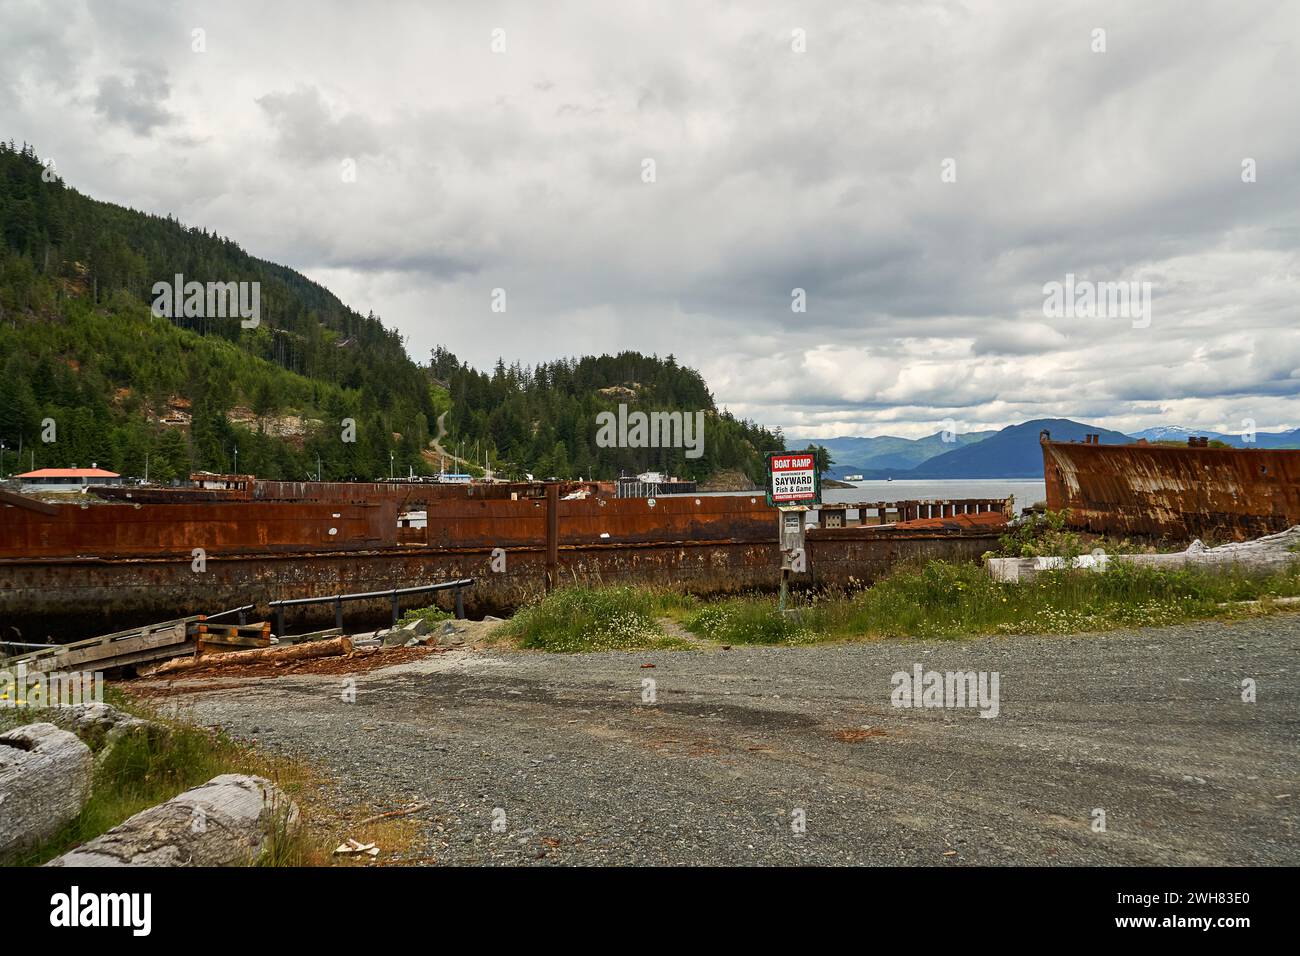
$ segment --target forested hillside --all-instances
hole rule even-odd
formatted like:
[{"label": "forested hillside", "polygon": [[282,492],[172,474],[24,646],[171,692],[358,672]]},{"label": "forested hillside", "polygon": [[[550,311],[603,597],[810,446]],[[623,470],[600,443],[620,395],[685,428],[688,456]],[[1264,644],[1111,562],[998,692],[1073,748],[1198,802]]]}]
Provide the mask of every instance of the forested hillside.
[{"label": "forested hillside", "polygon": [[[389,472],[391,453],[399,470],[429,468],[421,456],[435,408],[424,371],[409,359],[397,334],[345,307],[331,293],[292,270],[251,257],[233,242],[178,222],[91,200],[47,173],[32,149],[0,144],[0,439],[10,450],[23,440],[23,466],[100,465],[130,475],[143,475],[147,454],[151,478],[183,477],[193,468],[232,470],[237,448],[239,471],[299,479],[317,472],[318,455],[324,477],[372,477]],[[150,314],[151,287],[177,273],[193,281],[259,281],[262,320],[256,329],[242,329],[238,319],[159,319]],[[354,441],[344,441],[344,419],[355,421]]]},{"label": "forested hillside", "polygon": [[[176,221],[89,199],[46,170],[33,148],[0,143],[0,434],[2,471],[96,463],[124,474],[169,480],[199,469],[249,472],[268,477],[370,478],[435,471],[439,459],[430,450],[438,413],[449,409],[443,445],[509,475],[612,477],[620,471],[653,468],[701,479],[726,468],[760,479],[764,452],[781,447],[781,436],[718,411],[699,373],[666,360],[629,353],[478,372],[439,348],[426,368],[411,360],[398,333],[344,305],[328,290],[291,269],[250,256],[231,240]],[[704,456],[686,459],[682,449],[598,448],[595,415],[622,402],[633,408],[706,412]],[[188,282],[257,282],[260,286],[260,325],[243,329],[238,318],[153,316],[153,285],[179,274]],[[13,454],[22,443],[21,469]]]},{"label": "forested hillside", "polygon": [[[623,471],[657,470],[680,477],[705,478],[723,470],[738,470],[756,482],[763,478],[766,452],[783,448],[781,433],[770,431],[718,409],[699,372],[679,365],[671,355],[664,360],[632,352],[543,363],[529,369],[498,362],[491,374],[476,371],[445,350],[437,348],[430,359],[433,377],[449,385],[454,407],[446,420],[449,431],[474,457],[475,449],[491,449],[492,460],[528,464],[527,470],[541,476],[611,478]],[[703,455],[691,459],[682,448],[634,448],[600,447],[597,441],[597,414],[616,410],[620,403],[632,410],[682,409],[687,415],[704,411]]]}]

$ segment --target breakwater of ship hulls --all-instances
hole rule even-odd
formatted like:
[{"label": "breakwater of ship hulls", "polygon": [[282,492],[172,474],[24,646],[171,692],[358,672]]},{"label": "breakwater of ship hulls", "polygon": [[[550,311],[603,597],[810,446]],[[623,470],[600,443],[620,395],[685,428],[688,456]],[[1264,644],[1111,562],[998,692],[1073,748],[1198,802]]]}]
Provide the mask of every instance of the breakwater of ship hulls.
[{"label": "breakwater of ship hulls", "polygon": [[[469,613],[507,613],[545,592],[548,567],[545,547],[521,547],[506,551],[506,570],[492,571],[493,555],[489,549],[439,549],[249,554],[210,557],[201,576],[185,558],[77,559],[25,562],[18,582],[11,576],[16,568],[0,566],[0,625],[7,634],[68,640],[108,630],[272,600],[400,588],[471,576],[476,584],[465,596]],[[700,596],[777,588],[781,556],[777,543],[687,541],[656,544],[563,546],[559,552],[557,583],[630,584],[670,587]],[[793,587],[854,586],[872,582],[900,561],[911,559],[975,560],[997,545],[998,534],[986,530],[956,534],[930,531],[861,537],[848,529],[809,534],[806,572],[791,577]],[[348,622],[385,624],[392,609],[388,599],[348,605]],[[289,617],[293,627],[332,623],[331,608],[317,606]],[[428,604],[427,598],[405,599],[403,608]]]},{"label": "breakwater of ship hulls", "polygon": [[[776,512],[757,496],[687,497],[655,500],[430,500],[426,527],[399,527],[396,503],[295,502],[57,506],[52,514],[6,506],[0,528],[0,627],[8,640],[71,639],[168,618],[276,600],[411,587],[466,576],[476,580],[465,601],[471,613],[505,613],[542,594],[549,583],[629,583],[670,587],[702,595],[777,587],[781,563]],[[911,558],[976,559],[996,544],[1003,517],[993,501],[953,503],[897,503],[883,515],[913,520],[913,527],[858,525],[811,530],[805,538],[806,570],[793,575],[794,586],[850,586],[874,580],[897,562]],[[385,621],[392,610],[387,600],[348,607],[348,621]],[[330,609],[317,606],[289,619],[292,627],[328,622]],[[880,518],[864,507],[860,521]]]}]

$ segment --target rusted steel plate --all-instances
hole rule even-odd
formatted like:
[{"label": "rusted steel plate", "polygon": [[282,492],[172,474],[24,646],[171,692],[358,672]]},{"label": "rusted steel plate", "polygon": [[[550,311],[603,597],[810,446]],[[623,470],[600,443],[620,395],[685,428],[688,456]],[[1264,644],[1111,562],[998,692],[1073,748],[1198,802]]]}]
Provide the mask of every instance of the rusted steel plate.
[{"label": "rusted steel plate", "polygon": [[1205,536],[1243,540],[1279,531],[1300,522],[1300,450],[1222,449],[1145,445],[1106,445],[1047,441],[1042,444],[1048,509],[1069,510],[1071,526],[1098,533],[1139,535],[1175,539]]},{"label": "rusted steel plate", "polygon": [[211,554],[235,552],[337,548],[341,550],[396,545],[398,508],[391,502],[363,505],[241,502],[176,505],[58,505],[54,516],[10,509],[0,530],[0,559],[90,556],[103,557],[189,553],[198,547]]},{"label": "rusted steel plate", "polygon": [[967,514],[955,514],[943,517],[922,518],[896,524],[892,527],[897,531],[917,531],[936,530],[958,532],[976,531],[983,532],[994,531],[999,533],[1007,526],[1007,515],[999,511]]},{"label": "rusted steel plate", "polygon": [[726,540],[742,542],[775,542],[777,535],[777,510],[769,506],[762,495],[695,496],[687,495],[658,498],[593,499],[560,501],[560,534],[562,543],[610,541],[628,543],[640,543],[691,540]]},{"label": "rusted steel plate", "polygon": [[[505,500],[544,497],[546,482],[509,482],[458,484],[390,482],[341,482],[281,481],[260,479],[255,482],[253,496],[256,500],[295,501],[342,501],[365,502],[395,500],[404,503],[417,503],[433,500]],[[613,482],[559,482],[562,496],[582,489],[594,494],[603,491],[613,495]]]}]

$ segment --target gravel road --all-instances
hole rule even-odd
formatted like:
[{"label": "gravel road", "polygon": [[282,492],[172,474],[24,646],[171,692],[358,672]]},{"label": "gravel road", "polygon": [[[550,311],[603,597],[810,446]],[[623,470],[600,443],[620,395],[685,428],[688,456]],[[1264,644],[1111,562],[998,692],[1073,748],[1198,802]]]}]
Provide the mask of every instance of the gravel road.
[{"label": "gravel road", "polygon": [[[201,723],[216,724],[271,751],[309,758],[331,772],[333,801],[381,809],[429,800],[411,862],[450,864],[1300,864],[1297,807],[1300,803],[1300,693],[1296,679],[1300,615],[1280,614],[1255,620],[1065,637],[1007,637],[955,642],[894,641],[835,646],[567,655],[466,650],[356,676],[356,702],[341,700],[342,677],[290,677],[209,688],[176,699]],[[971,708],[894,708],[891,674],[923,670],[998,672],[999,715],[989,720]],[[1244,678],[1257,682],[1257,702],[1242,702]],[[654,704],[642,703],[646,678],[654,681]]]}]

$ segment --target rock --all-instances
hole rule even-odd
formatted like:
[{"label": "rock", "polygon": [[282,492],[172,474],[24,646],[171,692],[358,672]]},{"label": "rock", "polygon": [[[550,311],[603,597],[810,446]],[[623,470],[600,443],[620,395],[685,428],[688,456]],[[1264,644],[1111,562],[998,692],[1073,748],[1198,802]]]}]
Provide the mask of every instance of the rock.
[{"label": "rock", "polygon": [[461,634],[465,629],[463,622],[453,621],[446,621],[438,633],[436,641],[437,645],[445,647],[462,646],[465,642]]},{"label": "rock", "polygon": [[105,703],[89,703],[68,707],[50,708],[48,712],[50,722],[63,729],[74,733],[96,753],[96,760],[102,762],[120,741],[130,738],[140,739],[154,746],[164,743],[171,736],[171,729],[167,725],[133,716]]},{"label": "rock", "polygon": [[295,827],[299,820],[297,807],[278,787],[262,777],[225,773],[162,804],[139,812],[109,831],[49,862],[49,866],[232,866],[253,864],[266,846],[270,831]]},{"label": "rock", "polygon": [[89,747],[74,734],[47,722],[24,725],[0,736],[0,861],[6,861],[54,834],[79,814],[90,794],[94,761]]},{"label": "rock", "polygon": [[422,618],[418,618],[402,626],[402,630],[409,635],[423,636],[429,632],[429,626],[427,621]]}]

